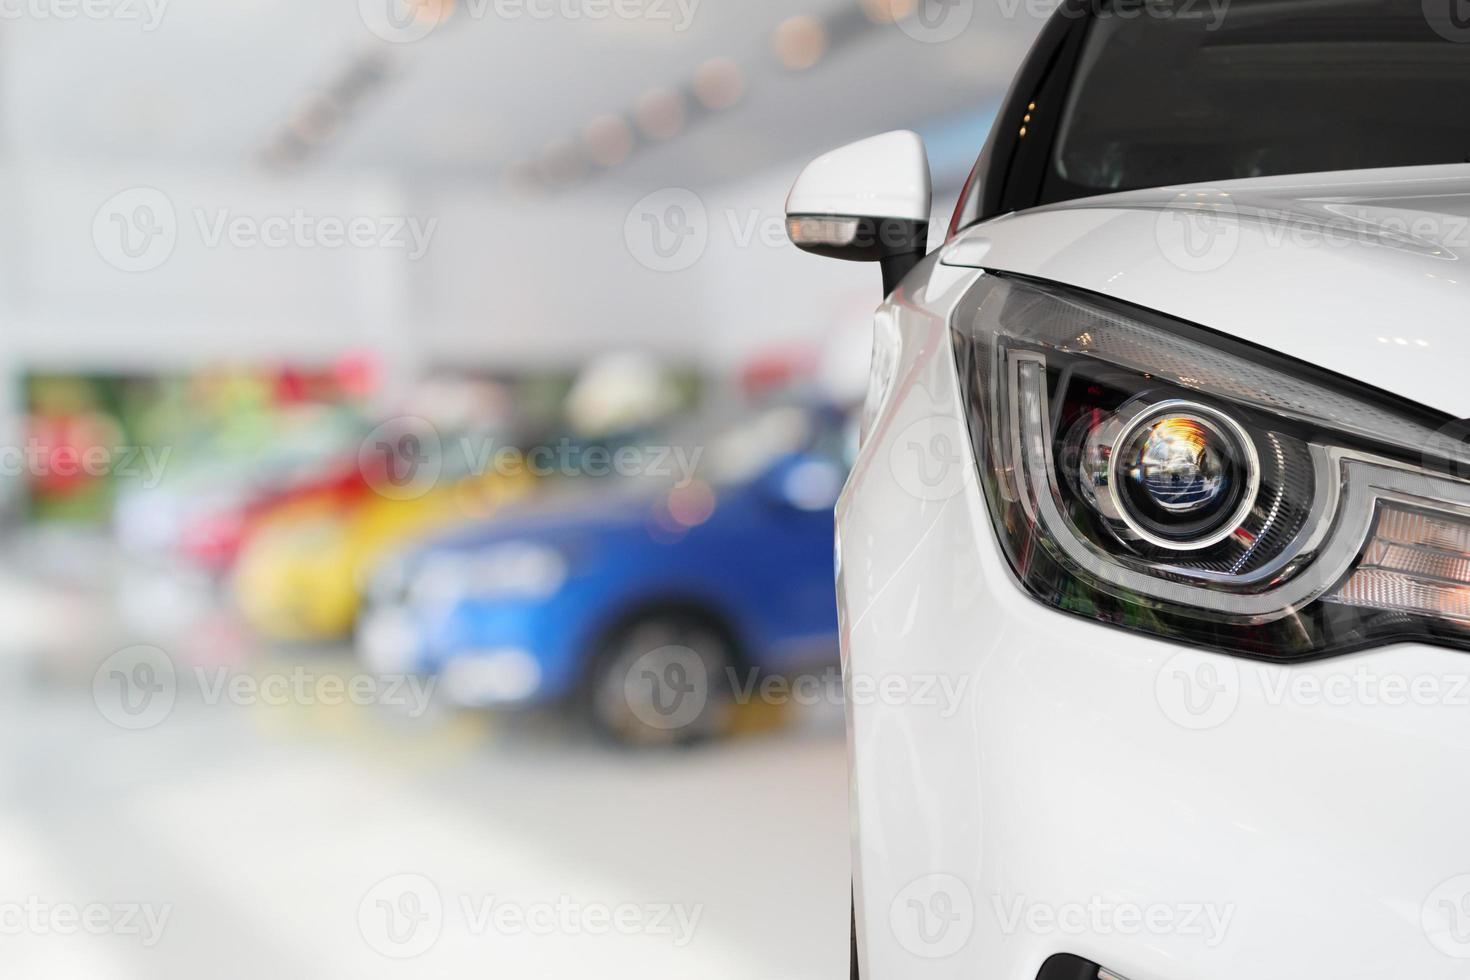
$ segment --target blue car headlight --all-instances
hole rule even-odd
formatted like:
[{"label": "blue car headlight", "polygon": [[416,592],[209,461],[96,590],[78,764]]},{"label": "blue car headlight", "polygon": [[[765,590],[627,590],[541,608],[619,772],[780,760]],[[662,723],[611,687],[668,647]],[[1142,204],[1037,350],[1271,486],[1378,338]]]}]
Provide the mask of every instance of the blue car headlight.
[{"label": "blue car headlight", "polygon": [[412,576],[408,591],[409,603],[418,606],[443,606],[466,600],[539,599],[552,595],[560,589],[568,575],[567,560],[556,548],[529,542],[509,542],[492,546],[477,552],[431,555],[422,562]]}]

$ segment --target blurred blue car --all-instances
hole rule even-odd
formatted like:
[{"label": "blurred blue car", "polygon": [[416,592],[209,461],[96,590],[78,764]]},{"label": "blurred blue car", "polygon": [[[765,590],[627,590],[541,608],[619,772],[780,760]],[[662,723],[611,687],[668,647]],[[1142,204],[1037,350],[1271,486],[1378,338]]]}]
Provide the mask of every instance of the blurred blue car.
[{"label": "blurred blue car", "polygon": [[439,693],[461,706],[573,704],[607,737],[630,743],[684,743],[722,728],[731,690],[776,675],[828,667],[837,661],[837,628],[833,575],[833,507],[850,463],[850,427],[844,414],[829,405],[771,406],[704,440],[684,440],[699,465],[682,479],[607,478],[579,497],[515,511],[430,541],[381,569],[369,587],[369,608],[358,635],[360,655],[379,672],[415,671],[437,676]]}]

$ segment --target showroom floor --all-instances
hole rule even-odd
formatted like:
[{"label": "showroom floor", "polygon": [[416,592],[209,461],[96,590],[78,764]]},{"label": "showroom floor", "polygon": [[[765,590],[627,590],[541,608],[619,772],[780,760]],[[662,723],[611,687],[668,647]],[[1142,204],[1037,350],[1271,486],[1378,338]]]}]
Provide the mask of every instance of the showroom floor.
[{"label": "showroom floor", "polygon": [[[120,729],[100,714],[91,689],[96,664],[126,641],[103,594],[57,594],[10,575],[0,585],[0,607],[9,628],[4,640],[0,828],[0,930],[10,974],[32,977],[365,977],[388,976],[826,978],[846,968],[848,874],[845,763],[839,717],[827,709],[719,745],[643,756],[605,749],[541,716],[508,718],[307,703],[206,703],[184,685],[167,721],[139,732]],[[303,664],[313,677],[352,674],[355,663],[345,650],[254,651],[233,642],[231,674],[285,673]],[[115,927],[93,936],[71,919],[112,915]],[[398,912],[424,927],[395,930],[386,917]],[[209,642],[229,647],[216,627]]]}]

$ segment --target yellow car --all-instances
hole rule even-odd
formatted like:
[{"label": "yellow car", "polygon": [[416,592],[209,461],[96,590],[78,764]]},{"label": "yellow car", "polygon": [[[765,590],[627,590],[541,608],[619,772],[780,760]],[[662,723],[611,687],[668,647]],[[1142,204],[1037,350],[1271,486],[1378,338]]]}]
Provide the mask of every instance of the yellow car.
[{"label": "yellow car", "polygon": [[370,492],[344,507],[340,501],[315,500],[282,510],[254,533],[240,554],[234,581],[236,603],[248,624],[262,636],[279,641],[316,641],[346,638],[355,626],[363,584],[368,573],[386,556],[423,535],[492,513],[505,504],[526,495],[534,481],[530,476],[511,476],[494,473],[463,478],[410,500],[392,499]]}]

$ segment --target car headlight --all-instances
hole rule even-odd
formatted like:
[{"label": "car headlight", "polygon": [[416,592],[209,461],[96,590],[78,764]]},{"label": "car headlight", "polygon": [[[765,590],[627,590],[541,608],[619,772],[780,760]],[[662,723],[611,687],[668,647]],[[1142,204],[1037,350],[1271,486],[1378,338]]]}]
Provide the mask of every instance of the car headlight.
[{"label": "car headlight", "polygon": [[463,600],[487,600],[517,598],[543,598],[556,592],[566,580],[567,570],[565,558],[556,549],[531,543],[512,542],[489,547],[479,552],[430,555],[422,561],[413,577],[409,590],[409,599],[412,604],[422,606],[444,605]]},{"label": "car headlight", "polygon": [[954,320],[958,364],[969,403],[970,429],[991,515],[1010,565],[1026,589],[1045,604],[1101,621],[1234,653],[1280,660],[1303,659],[1409,638],[1470,647],[1470,483],[1460,477],[1470,459],[1466,445],[1445,432],[1451,418],[1302,363],[1170,318],[1050,284],[986,273],[960,304]]}]

